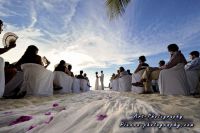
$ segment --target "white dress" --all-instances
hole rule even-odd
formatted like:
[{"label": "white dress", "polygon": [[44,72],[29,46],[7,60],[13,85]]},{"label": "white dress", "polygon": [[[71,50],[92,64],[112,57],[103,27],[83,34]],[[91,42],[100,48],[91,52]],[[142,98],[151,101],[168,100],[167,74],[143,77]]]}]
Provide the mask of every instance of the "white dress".
[{"label": "white dress", "polygon": [[99,77],[96,75],[95,88],[95,90],[99,90]]}]

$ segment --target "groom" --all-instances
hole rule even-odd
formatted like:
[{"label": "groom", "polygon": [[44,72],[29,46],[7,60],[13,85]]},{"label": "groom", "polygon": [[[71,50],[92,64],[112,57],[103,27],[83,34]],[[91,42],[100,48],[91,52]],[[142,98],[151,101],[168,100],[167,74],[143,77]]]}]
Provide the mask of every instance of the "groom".
[{"label": "groom", "polygon": [[100,79],[101,85],[101,89],[104,90],[104,75],[102,70],[101,73]]}]

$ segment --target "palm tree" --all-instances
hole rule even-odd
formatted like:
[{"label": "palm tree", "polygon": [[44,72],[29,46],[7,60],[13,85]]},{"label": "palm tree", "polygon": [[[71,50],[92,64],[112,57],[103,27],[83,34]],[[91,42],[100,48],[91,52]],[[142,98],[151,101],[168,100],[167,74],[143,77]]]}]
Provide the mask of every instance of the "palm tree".
[{"label": "palm tree", "polygon": [[106,0],[106,4],[108,11],[109,18],[112,19],[116,17],[118,17],[122,15],[125,11],[125,9],[127,6],[131,1],[132,0]]}]

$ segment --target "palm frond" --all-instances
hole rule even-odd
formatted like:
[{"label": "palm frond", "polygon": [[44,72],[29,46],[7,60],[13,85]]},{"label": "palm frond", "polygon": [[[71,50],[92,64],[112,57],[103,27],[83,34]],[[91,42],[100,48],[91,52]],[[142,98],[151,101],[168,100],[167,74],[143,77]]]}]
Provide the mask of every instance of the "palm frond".
[{"label": "palm frond", "polygon": [[124,13],[127,6],[130,2],[132,0],[106,0],[106,4],[108,13],[110,19],[112,19],[116,17],[120,16]]}]

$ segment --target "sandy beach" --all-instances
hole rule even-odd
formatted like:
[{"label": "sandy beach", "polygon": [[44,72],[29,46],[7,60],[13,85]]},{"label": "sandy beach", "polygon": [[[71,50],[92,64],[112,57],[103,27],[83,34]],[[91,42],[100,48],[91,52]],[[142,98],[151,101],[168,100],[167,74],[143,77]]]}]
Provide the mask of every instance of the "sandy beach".
[{"label": "sandy beach", "polygon": [[[61,95],[57,94],[51,97],[27,97],[23,99],[11,100],[0,99],[0,120],[1,118],[0,127],[0,133],[6,133],[31,132],[36,133],[43,132],[53,133],[57,132],[76,133],[115,133],[138,132],[136,133],[145,132],[159,132],[172,132],[176,133],[189,132],[200,132],[200,111],[199,113],[200,99],[198,98],[189,97],[181,96],[161,96],[158,94],[144,94],[138,95],[130,93],[122,93],[110,91],[89,91],[89,92],[78,94],[71,94]],[[125,118],[129,118],[130,114],[136,113],[143,114],[147,114],[151,112],[155,114],[170,115],[174,115],[178,114],[182,115],[187,123],[193,123],[195,127],[191,128],[169,129],[165,127],[160,129],[156,128],[144,128],[146,129],[131,127],[127,128],[119,127],[121,120]],[[28,121],[9,126],[8,127],[9,123],[15,120],[21,115],[28,115],[34,118]],[[51,118],[51,120],[48,124],[44,124],[44,121],[49,120],[47,119]],[[51,114],[43,115],[47,112]],[[35,127],[29,130],[31,126]],[[54,107],[55,103],[57,105]]]}]

